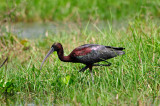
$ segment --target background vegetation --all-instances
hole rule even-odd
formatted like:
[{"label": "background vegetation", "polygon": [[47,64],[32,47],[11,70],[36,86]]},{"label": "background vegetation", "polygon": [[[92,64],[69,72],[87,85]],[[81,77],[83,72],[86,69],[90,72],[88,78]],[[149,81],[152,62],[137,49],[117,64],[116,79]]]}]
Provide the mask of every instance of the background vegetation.
[{"label": "background vegetation", "polygon": [[82,1],[76,0],[0,0],[0,12],[2,16],[0,17],[5,18],[6,18],[10,17],[14,22],[21,21],[25,21],[29,22],[34,21],[62,21],[76,21],[83,20],[81,21],[94,20],[104,20],[117,19],[115,20],[122,19],[127,19],[132,18],[136,16],[139,16],[143,18],[150,16],[159,18],[160,16],[160,4],[159,0],[108,0],[80,0]]},{"label": "background vegetation", "polygon": [[[0,104],[13,105],[41,104],[46,105],[51,105],[55,104],[62,105],[127,105],[160,105],[160,47],[160,28],[158,19],[160,16],[160,2],[157,0],[134,0],[136,1],[128,0],[107,0],[95,1],[87,0],[75,1],[68,0],[64,1],[58,0],[50,1],[52,0],[0,0],[1,25],[0,32],[0,65],[8,56],[8,61],[0,69]],[[44,57],[54,42],[61,42],[64,47],[65,55],[69,54],[77,46],[87,43],[93,43],[105,45],[125,47],[126,54],[109,60],[107,60],[113,64],[109,67],[93,67],[94,72],[95,84],[92,83],[89,71],[82,73],[77,72],[83,67],[83,64],[64,63],[59,60],[57,54],[55,53],[47,59],[42,70],[39,70],[40,65]],[[63,30],[56,33],[50,33],[43,37],[40,37],[33,40],[19,37],[8,30],[13,22],[36,22],[56,21],[54,22],[61,21],[63,22],[70,21],[78,23],[77,26],[81,25],[78,30],[70,30],[70,32]],[[127,24],[125,27],[121,26],[115,29],[112,25],[115,20],[119,22],[122,21],[127,20]],[[109,25],[102,28],[99,28],[96,23],[101,21]],[[94,29],[89,28],[89,24],[93,25]],[[83,26],[83,22],[89,23]]]}]

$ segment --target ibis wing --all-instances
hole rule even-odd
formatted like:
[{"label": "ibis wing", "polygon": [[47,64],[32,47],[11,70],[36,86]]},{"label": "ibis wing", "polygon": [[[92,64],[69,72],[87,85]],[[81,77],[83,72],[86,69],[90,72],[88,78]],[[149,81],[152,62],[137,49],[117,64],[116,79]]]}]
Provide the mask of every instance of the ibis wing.
[{"label": "ibis wing", "polygon": [[83,50],[81,47],[80,49],[75,51],[74,54],[75,54],[74,57],[77,62],[85,63],[86,64],[90,64],[102,61],[108,59],[115,57],[118,55],[120,55],[124,54],[124,51],[123,51],[116,49],[109,47],[111,48],[108,48],[102,45],[87,45],[87,47],[83,47]]},{"label": "ibis wing", "polygon": [[73,50],[71,54],[71,57],[74,58],[75,63],[76,62],[84,63],[87,64],[97,62],[95,61],[100,61],[101,60],[100,57],[101,59],[100,55],[101,53],[100,54],[101,50],[100,52],[101,48],[100,50],[101,47],[99,45],[95,45],[90,44],[86,45],[83,45]]},{"label": "ibis wing", "polygon": [[90,50],[92,49],[88,48],[84,47],[86,48],[78,48],[73,50],[71,54],[75,57],[79,56],[83,56],[86,55],[92,51]]},{"label": "ibis wing", "polygon": [[87,55],[96,49],[98,49],[96,48],[101,46],[102,45],[92,44],[85,44],[83,45],[82,45],[73,50],[73,51],[70,53],[76,57],[77,56],[83,56]]}]

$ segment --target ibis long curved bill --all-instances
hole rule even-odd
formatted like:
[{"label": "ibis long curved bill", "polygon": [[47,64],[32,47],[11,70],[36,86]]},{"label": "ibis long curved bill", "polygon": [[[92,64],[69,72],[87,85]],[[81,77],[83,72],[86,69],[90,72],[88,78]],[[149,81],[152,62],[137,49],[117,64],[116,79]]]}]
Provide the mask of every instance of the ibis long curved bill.
[{"label": "ibis long curved bill", "polygon": [[49,51],[44,59],[43,59],[40,69],[41,70],[44,63],[48,56],[49,58],[50,54],[54,52],[54,48],[52,46],[50,50],[51,51]]}]

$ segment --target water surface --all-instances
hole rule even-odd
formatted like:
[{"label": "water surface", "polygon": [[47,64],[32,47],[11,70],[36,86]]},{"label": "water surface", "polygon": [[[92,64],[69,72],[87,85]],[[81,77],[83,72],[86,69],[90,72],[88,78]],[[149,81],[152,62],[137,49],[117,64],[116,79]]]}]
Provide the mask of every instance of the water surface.
[{"label": "water surface", "polygon": [[73,23],[74,22],[60,23],[54,23],[50,22],[46,23],[20,23],[12,24],[11,27],[11,32],[15,34],[19,37],[26,38],[34,38],[47,36],[49,34],[55,34],[61,32],[71,33],[71,32],[75,31],[79,31],[83,29],[85,30],[94,32],[94,31],[98,32],[100,30],[111,30],[111,29],[115,30],[125,28],[128,24],[125,22],[115,22],[117,21],[110,23],[112,22],[102,21],[98,23],[93,23],[85,22],[81,24]]}]

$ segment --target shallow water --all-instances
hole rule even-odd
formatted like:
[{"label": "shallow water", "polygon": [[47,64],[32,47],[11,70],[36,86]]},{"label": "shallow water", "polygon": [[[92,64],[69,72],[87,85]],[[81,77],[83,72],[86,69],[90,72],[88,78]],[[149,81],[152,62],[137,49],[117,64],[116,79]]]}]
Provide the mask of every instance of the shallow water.
[{"label": "shallow water", "polygon": [[56,33],[56,26],[53,24],[49,23],[45,24],[47,23],[15,23],[17,24],[12,24],[11,31],[12,32],[18,36],[18,37],[27,38],[34,38],[42,36],[45,36],[47,32],[54,33]]},{"label": "shallow water", "polygon": [[98,28],[100,30],[110,30],[111,28],[115,30],[125,28],[128,24],[125,22],[121,23],[123,22],[108,22],[103,21],[98,23],[94,24],[96,23],[91,23],[85,22],[81,24],[73,23],[74,22],[60,23],[54,23],[50,22],[46,23],[20,23],[12,24],[11,27],[10,31],[15,34],[19,37],[26,38],[33,38],[42,37],[46,36],[50,34],[55,34],[61,32],[72,33],[70,32],[76,31],[80,31],[82,29],[87,29],[87,31],[93,31],[91,32],[95,31],[98,32]]}]

